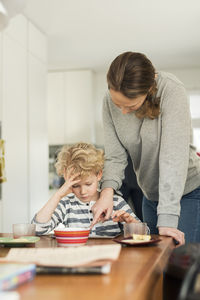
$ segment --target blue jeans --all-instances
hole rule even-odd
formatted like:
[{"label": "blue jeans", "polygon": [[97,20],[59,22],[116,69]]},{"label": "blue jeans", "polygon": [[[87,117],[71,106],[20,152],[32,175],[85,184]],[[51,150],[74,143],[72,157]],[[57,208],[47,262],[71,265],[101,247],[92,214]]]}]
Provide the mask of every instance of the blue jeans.
[{"label": "blue jeans", "polygon": [[[179,217],[178,229],[185,233],[185,239],[186,243],[192,242],[196,242],[200,243],[200,186],[198,188],[187,194],[182,197],[180,202],[181,206],[180,219]],[[150,229],[151,234],[158,234],[158,230],[156,226],[157,224],[157,209],[158,201],[150,201],[145,197],[143,197],[143,208],[142,206],[143,214],[143,221],[147,223],[147,224]],[[169,226],[170,228],[170,223]]]}]

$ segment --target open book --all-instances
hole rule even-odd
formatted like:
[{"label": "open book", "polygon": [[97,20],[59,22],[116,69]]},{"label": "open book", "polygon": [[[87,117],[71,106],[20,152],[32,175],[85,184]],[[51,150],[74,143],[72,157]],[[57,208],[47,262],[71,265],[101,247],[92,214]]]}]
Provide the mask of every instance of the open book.
[{"label": "open book", "polygon": [[114,261],[118,259],[120,252],[121,246],[117,244],[115,245],[101,245],[87,246],[68,248],[58,248],[60,247],[52,248],[12,248],[9,252],[5,258],[0,259],[0,261],[8,262],[33,263],[37,265],[39,273],[50,273],[56,270],[56,273],[77,273],[92,273],[94,270],[94,273],[109,273],[111,264]]}]

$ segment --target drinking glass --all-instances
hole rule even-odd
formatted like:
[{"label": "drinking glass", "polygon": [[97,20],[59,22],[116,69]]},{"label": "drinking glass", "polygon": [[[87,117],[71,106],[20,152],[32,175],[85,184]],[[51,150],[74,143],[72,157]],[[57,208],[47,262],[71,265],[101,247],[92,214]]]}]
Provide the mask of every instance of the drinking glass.
[{"label": "drinking glass", "polygon": [[36,226],[35,224],[21,223],[17,224],[14,224],[12,225],[13,229],[13,236],[14,238],[18,238],[22,236],[35,236]]},{"label": "drinking glass", "polygon": [[125,238],[130,237],[132,237],[133,234],[149,235],[150,234],[150,230],[146,223],[142,223],[142,222],[140,223],[125,223],[124,226],[124,236]]}]

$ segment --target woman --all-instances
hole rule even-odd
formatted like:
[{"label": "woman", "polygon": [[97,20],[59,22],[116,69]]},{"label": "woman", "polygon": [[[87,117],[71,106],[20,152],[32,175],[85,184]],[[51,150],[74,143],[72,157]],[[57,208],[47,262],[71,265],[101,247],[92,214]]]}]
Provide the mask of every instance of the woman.
[{"label": "woman", "polygon": [[200,160],[192,143],[192,131],[189,104],[184,86],[176,77],[171,74],[162,72],[156,72],[150,60],[144,55],[140,53],[127,52],[120,55],[113,61],[107,74],[108,90],[104,98],[103,111],[103,117],[105,137],[105,145],[106,159],[103,176],[101,197],[93,208],[94,218],[93,223],[109,218],[112,210],[112,193],[120,188],[124,174],[124,170],[127,164],[127,153],[130,155],[137,178],[138,183],[144,195],[143,204],[143,218],[150,228],[152,234],[157,234],[171,236],[181,245],[185,242],[200,242]]}]

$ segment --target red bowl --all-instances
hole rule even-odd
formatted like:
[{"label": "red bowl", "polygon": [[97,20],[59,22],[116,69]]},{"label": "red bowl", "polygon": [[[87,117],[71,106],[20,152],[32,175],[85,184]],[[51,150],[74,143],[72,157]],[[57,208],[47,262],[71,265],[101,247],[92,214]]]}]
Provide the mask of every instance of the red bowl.
[{"label": "red bowl", "polygon": [[85,244],[87,242],[90,231],[90,229],[88,228],[63,228],[65,229],[55,230],[54,231],[54,232],[58,245],[63,247],[70,246],[81,246]]}]

